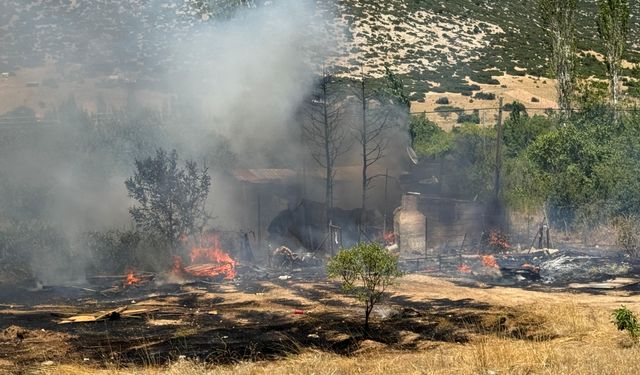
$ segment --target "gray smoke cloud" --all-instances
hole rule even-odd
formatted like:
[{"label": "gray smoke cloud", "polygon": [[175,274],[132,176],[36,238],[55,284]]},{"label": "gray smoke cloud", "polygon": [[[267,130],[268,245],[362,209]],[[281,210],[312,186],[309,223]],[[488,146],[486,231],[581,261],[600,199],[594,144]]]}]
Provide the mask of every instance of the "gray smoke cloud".
[{"label": "gray smoke cloud", "polygon": [[[20,228],[22,241],[17,244],[4,243],[3,248],[23,251],[33,272],[46,283],[81,277],[87,258],[82,239],[87,231],[132,227],[128,212],[131,203],[124,187],[124,180],[132,173],[133,159],[151,154],[156,147],[177,148],[182,159],[190,158],[205,164],[234,155],[233,161],[240,166],[260,167],[269,165],[294,166],[301,152],[299,137],[295,130],[295,112],[311,87],[314,66],[322,58],[327,36],[313,27],[318,18],[311,1],[286,1],[241,7],[222,20],[207,20],[208,15],[186,12],[183,4],[162,1],[97,3],[79,0],[68,5],[49,5],[57,36],[72,35],[74,47],[65,52],[62,42],[41,36],[46,49],[54,50],[57,42],[62,52],[54,56],[59,87],[54,94],[73,97],[77,107],[110,114],[106,117],[85,115],[69,103],[64,110],[47,111],[43,121],[20,132],[3,130],[0,197],[3,227]],[[237,205],[243,201],[232,179],[213,166],[214,177],[209,202],[220,226],[234,226],[240,221]],[[96,79],[94,92],[68,90],[66,82]],[[29,238],[43,232],[59,234],[34,246]],[[147,116],[144,109],[150,102],[162,115]],[[19,20],[24,22],[24,4],[15,3]],[[157,94],[151,91],[162,91],[163,103],[158,106]]]},{"label": "gray smoke cloud", "polygon": [[[339,53],[343,30],[333,23],[334,17],[314,1],[300,0],[264,1],[210,1],[211,7],[192,7],[196,2],[172,0],[130,1],[99,1],[78,0],[67,4],[45,3],[28,7],[19,1],[0,4],[0,11],[15,12],[4,55],[0,52],[0,69],[16,70],[17,76],[6,81],[28,83],[39,77],[40,85],[22,103],[28,107],[2,117],[0,139],[0,231],[0,264],[12,256],[23,257],[32,273],[47,284],[82,277],[88,265],[100,269],[100,262],[109,260],[109,245],[100,259],[86,247],[86,232],[134,228],[127,209],[132,205],[123,182],[133,171],[133,161],[153,154],[156,148],[177,149],[181,159],[192,159],[209,168],[213,179],[207,207],[215,218],[211,225],[219,229],[255,230],[259,220],[263,228],[286,204],[301,198],[323,201],[322,169],[312,161],[301,137],[301,109],[309,98],[322,64],[330,54]],[[263,218],[256,217],[258,195],[230,174],[233,168],[286,168],[300,171],[304,166],[307,183],[276,187],[261,197]],[[352,149],[337,163],[353,172],[353,181],[346,181],[343,172],[335,188],[337,204],[345,208],[359,207],[360,198],[358,166],[361,162],[356,141]],[[391,139],[386,157],[370,173],[401,168],[407,132],[398,127],[387,135]],[[384,200],[384,179],[377,178],[369,195],[369,207],[379,209]],[[358,105],[346,100],[344,126],[357,126]],[[35,39],[30,43],[14,43],[13,35]],[[31,125],[21,128],[12,123],[16,118]],[[397,188],[397,181],[388,183],[390,192]],[[38,45],[34,50],[26,50],[23,45]],[[58,98],[56,106],[49,104],[51,98]],[[49,23],[40,25],[45,14]]]}]

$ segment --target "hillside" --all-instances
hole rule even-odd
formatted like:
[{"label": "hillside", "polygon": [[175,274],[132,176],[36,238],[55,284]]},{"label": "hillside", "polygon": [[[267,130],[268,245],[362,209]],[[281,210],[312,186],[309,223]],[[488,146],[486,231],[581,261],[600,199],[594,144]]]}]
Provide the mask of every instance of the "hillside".
[{"label": "hillside", "polygon": [[[469,84],[465,77],[478,84],[500,84],[491,77],[506,74],[514,76],[549,76],[549,68],[546,61],[547,51],[535,1],[510,1],[507,7],[500,2],[484,0],[445,0],[435,1],[413,0],[391,0],[383,3],[342,0],[338,6],[343,22],[347,25],[352,37],[348,45],[349,57],[340,61],[347,71],[357,72],[359,63],[363,62],[371,73],[381,74],[384,62],[393,65],[398,73],[403,73],[407,79],[415,100],[421,100],[425,92],[467,92],[478,88]],[[595,8],[593,1],[579,1],[578,36],[579,66],[581,75],[603,77],[605,73],[604,66],[591,51],[601,51],[594,20]],[[627,59],[635,63],[640,56],[638,42],[630,43]],[[632,2],[632,37],[639,26],[636,15],[640,13],[640,4]]]},{"label": "hillside", "polygon": [[[344,76],[359,75],[363,64],[367,74],[381,76],[385,62],[402,76],[417,110],[432,109],[424,94],[453,93],[469,96],[480,90],[500,93],[505,80],[516,85],[505,91],[519,90],[517,77],[527,77],[539,90],[527,91],[523,97],[538,96],[548,103],[554,99],[551,82],[543,87],[539,77],[549,75],[544,39],[534,1],[514,0],[505,5],[501,2],[485,0],[391,0],[380,2],[338,0],[330,2],[318,2],[319,12],[331,19],[339,41],[329,62]],[[203,10],[202,2],[170,0],[99,1],[77,0],[67,1],[5,0],[0,3],[0,72],[13,72],[55,63],[60,80],[82,83],[83,79],[118,76],[135,82],[146,89],[163,90],[156,77],[174,67],[177,56],[168,47],[171,42],[196,30],[203,22],[217,22],[219,13],[229,17],[229,7],[259,8],[274,3],[270,1],[214,0]],[[604,77],[604,66],[596,53],[601,50],[593,20],[595,9],[593,1],[581,0],[579,4],[578,39],[580,73],[584,76]],[[634,40],[629,46],[627,67],[640,60],[640,45]],[[639,29],[640,3],[632,2],[632,37]]]}]

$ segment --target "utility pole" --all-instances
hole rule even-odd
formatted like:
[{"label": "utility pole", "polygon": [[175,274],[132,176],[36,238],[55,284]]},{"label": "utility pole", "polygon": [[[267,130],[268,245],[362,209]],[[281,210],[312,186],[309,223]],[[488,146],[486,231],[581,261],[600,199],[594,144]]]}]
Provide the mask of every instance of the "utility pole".
[{"label": "utility pole", "polygon": [[495,178],[495,183],[494,188],[496,201],[498,199],[500,194],[501,174],[501,169],[502,157],[501,153],[502,145],[502,129],[503,107],[503,97],[499,97],[499,107],[497,127],[496,136],[496,155]]}]

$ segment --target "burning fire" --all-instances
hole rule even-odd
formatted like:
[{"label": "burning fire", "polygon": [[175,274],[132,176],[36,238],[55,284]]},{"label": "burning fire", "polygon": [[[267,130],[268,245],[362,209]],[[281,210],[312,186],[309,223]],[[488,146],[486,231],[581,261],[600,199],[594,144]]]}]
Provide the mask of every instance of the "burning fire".
[{"label": "burning fire", "polygon": [[521,267],[524,269],[528,269],[534,272],[539,273],[540,271],[540,267],[527,263],[523,263]]},{"label": "burning fire", "polygon": [[206,237],[201,240],[201,246],[197,246],[192,248],[189,254],[190,266],[185,266],[181,257],[175,255],[172,271],[172,275],[181,276],[188,274],[197,277],[216,277],[222,275],[228,280],[233,279],[236,275],[235,267],[237,263],[230,255],[221,249],[219,237],[214,234]]},{"label": "burning fire", "polygon": [[396,242],[395,239],[395,233],[393,232],[386,232],[383,237],[384,241],[385,241],[386,245],[392,245]]},{"label": "burning fire", "polygon": [[125,286],[129,286],[139,284],[141,281],[142,280],[138,277],[136,277],[133,270],[127,270],[127,273],[125,281]]},{"label": "burning fire", "polygon": [[[218,248],[196,248],[191,249],[190,257],[192,265],[185,270],[191,274],[198,277],[213,277],[224,274],[226,279],[233,279],[236,274],[235,270],[236,262],[225,252]],[[198,264],[200,266],[192,266]]]},{"label": "burning fire", "polygon": [[494,256],[490,255],[486,255],[482,256],[482,263],[484,266],[494,268],[498,268],[498,265],[496,260]]},{"label": "burning fire", "polygon": [[489,235],[489,240],[488,242],[489,246],[498,251],[505,251],[510,250],[511,246],[504,234],[496,230],[492,230]]},{"label": "burning fire", "polygon": [[184,275],[185,271],[184,264],[182,259],[180,256],[174,255],[173,258],[173,264],[171,272],[172,275],[176,276],[181,277]]},{"label": "burning fire", "polygon": [[471,267],[469,265],[465,264],[462,264],[458,266],[458,271],[462,273],[471,273]]}]

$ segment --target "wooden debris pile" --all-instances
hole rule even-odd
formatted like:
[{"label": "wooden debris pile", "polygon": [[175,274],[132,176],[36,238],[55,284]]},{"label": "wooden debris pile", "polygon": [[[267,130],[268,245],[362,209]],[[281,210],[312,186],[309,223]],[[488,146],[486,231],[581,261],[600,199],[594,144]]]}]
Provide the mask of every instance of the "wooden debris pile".
[{"label": "wooden debris pile", "polygon": [[59,324],[82,323],[96,322],[108,320],[129,319],[140,319],[150,314],[159,310],[158,308],[130,308],[125,306],[116,309],[105,311],[101,311],[93,313],[81,314],[68,317],[58,322]]}]

